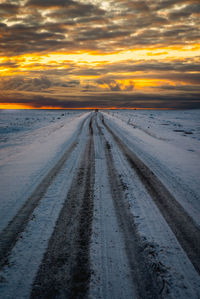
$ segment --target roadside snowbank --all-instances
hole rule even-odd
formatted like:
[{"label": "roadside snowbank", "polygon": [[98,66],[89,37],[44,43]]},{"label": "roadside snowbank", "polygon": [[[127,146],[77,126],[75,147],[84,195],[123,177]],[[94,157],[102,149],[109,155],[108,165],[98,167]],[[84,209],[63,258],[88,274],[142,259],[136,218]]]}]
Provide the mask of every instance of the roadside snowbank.
[{"label": "roadside snowbank", "polygon": [[[146,111],[145,116],[138,111],[132,111],[133,118],[130,117],[131,112],[130,111],[127,118],[125,111],[120,111],[104,113],[105,119],[112,128],[127,145],[131,149],[135,152],[138,156],[159,178],[193,218],[200,226],[200,183],[199,179],[200,169],[200,161],[199,156],[200,140],[198,132],[200,123],[197,119],[197,115],[200,115],[200,111],[189,111],[184,123],[183,116],[181,119],[185,132],[191,131],[192,125],[194,131],[194,118],[196,121],[196,138],[186,137],[191,139],[183,142],[184,137],[181,132],[173,132],[180,135],[175,139],[167,126],[161,126],[166,129],[160,129],[160,122],[163,122],[164,115],[159,119],[159,112],[163,115],[163,111],[156,111],[158,121],[154,121],[154,127],[149,131],[145,131],[144,127],[148,125],[148,121],[150,121],[152,116],[152,111]],[[172,118],[173,111],[165,111],[166,123]],[[176,117],[175,116],[173,126],[177,127],[179,122],[175,123]],[[179,115],[184,112],[176,111],[177,120]],[[135,121],[133,125],[132,118],[139,119],[138,123]],[[191,149],[193,147],[193,151],[188,150],[188,141]],[[188,136],[192,136],[192,134],[184,134]],[[141,126],[137,126],[139,122]]]}]

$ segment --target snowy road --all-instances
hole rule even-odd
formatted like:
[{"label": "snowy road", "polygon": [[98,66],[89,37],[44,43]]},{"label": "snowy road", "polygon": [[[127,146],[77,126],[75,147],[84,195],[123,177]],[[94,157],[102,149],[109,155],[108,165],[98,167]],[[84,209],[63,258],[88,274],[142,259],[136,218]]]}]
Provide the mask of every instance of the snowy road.
[{"label": "snowy road", "polygon": [[[181,200],[169,185],[169,180],[164,181],[165,169],[161,169],[164,174],[159,176],[155,169],[159,164],[153,168],[134,148],[133,141],[129,134],[106,113],[92,112],[73,120],[74,131],[67,137],[69,142],[62,141],[62,149],[44,173],[34,184],[35,188],[30,192],[26,192],[26,196],[10,214],[7,207],[8,215],[0,233],[0,297],[5,298],[139,298],[200,298],[200,232],[197,214],[191,209],[187,211],[187,199]],[[55,136],[69,128],[67,123],[55,132]],[[193,204],[198,205],[195,195]],[[181,188],[177,183],[177,191]],[[6,210],[5,200],[3,205]],[[10,202],[13,200],[10,194]]]}]

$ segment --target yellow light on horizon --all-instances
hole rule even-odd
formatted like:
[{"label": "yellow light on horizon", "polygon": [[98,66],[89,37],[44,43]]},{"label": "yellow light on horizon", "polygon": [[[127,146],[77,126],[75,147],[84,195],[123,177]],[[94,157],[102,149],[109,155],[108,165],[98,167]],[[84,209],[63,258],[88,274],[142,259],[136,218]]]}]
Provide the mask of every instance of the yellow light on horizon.
[{"label": "yellow light on horizon", "polygon": [[15,110],[20,109],[33,109],[35,108],[31,105],[26,104],[22,104],[18,103],[20,104],[14,103],[0,103],[0,109],[11,109]]},{"label": "yellow light on horizon", "polygon": [[182,60],[180,59],[194,58],[200,56],[200,44],[195,44],[188,46],[176,46],[155,48],[133,49],[120,51],[112,53],[103,53],[92,51],[81,51],[72,53],[64,52],[54,52],[46,54],[35,53],[31,54],[26,54],[17,56],[9,57],[0,57],[0,63],[5,64],[3,63],[10,62],[17,63],[18,67],[13,68],[8,66],[0,66],[0,76],[9,76],[16,73],[17,71],[21,72],[25,72],[31,70],[39,70],[37,69],[48,70],[49,68],[58,69],[65,69],[69,68],[73,65],[77,68],[86,67],[84,66],[90,67],[103,66],[104,64],[108,64],[124,62],[133,62],[153,60],[165,61]]}]

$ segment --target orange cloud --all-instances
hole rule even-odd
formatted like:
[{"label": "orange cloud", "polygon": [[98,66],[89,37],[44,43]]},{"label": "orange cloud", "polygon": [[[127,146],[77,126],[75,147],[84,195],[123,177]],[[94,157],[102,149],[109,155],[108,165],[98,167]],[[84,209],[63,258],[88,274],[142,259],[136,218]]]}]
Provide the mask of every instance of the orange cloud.
[{"label": "orange cloud", "polygon": [[183,46],[160,47],[160,48],[154,47],[128,50],[124,51],[119,51],[111,53],[101,53],[96,51],[60,52],[54,52],[46,54],[40,54],[36,53],[32,54],[26,54],[17,56],[9,57],[9,61],[18,65],[14,67],[10,66],[3,66],[8,59],[6,56],[0,58],[0,76],[10,76],[19,72],[27,72],[37,70],[47,70],[51,68],[58,69],[69,69],[71,62],[77,67],[85,66],[85,65],[93,67],[113,63],[117,63],[125,61],[146,61],[154,59],[155,60],[166,61],[164,60],[172,61],[176,59],[185,59],[192,58],[196,57],[200,55],[200,44],[195,44],[191,45]]}]

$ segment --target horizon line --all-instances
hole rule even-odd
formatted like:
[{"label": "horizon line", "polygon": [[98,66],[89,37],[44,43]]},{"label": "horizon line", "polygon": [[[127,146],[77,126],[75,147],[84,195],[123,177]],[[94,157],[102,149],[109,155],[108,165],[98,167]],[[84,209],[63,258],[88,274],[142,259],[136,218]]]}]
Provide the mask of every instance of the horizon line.
[{"label": "horizon line", "polygon": [[59,106],[57,107],[49,106],[45,106],[37,107],[29,105],[23,104],[15,104],[1,103],[0,106],[0,110],[97,110],[95,109],[102,110],[174,110],[179,109],[181,108],[163,107],[120,107],[114,106],[102,107],[98,106],[80,107],[63,107]]}]

